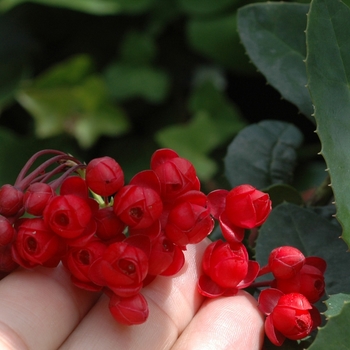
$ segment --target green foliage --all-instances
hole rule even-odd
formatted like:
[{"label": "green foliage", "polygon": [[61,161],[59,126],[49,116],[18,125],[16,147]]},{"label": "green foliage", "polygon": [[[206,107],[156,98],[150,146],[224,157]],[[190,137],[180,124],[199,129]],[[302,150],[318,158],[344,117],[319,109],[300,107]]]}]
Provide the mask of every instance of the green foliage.
[{"label": "green foliage", "polygon": [[102,78],[94,74],[90,74],[92,65],[88,57],[84,56],[78,56],[53,68],[37,79],[31,86],[25,87],[18,92],[17,100],[31,113],[36,122],[36,132],[39,137],[51,137],[64,132],[74,135],[83,149],[89,147],[102,135],[118,135],[125,132],[128,127],[128,122],[122,110],[111,104],[108,98],[108,92]]},{"label": "green foliage", "polygon": [[[74,10],[84,11],[84,12],[101,15],[112,14],[123,12],[137,12],[142,11],[149,7],[152,4],[153,0],[30,0],[33,2],[50,6],[54,6],[68,8]],[[2,0],[0,4],[0,11],[4,11],[8,10],[13,7],[28,1],[29,0]]]},{"label": "green foliage", "polygon": [[250,58],[256,66],[265,76],[268,82],[279,91],[284,98],[293,103],[308,117],[312,119],[311,114],[313,113],[312,106],[309,94],[306,88],[307,80],[304,61],[306,56],[305,35],[306,22],[309,5],[292,3],[264,3],[262,4],[252,4],[241,8],[238,12],[238,27],[240,36]]},{"label": "green foliage", "polygon": [[256,248],[256,258],[263,266],[267,263],[269,254],[271,250],[279,246],[286,245],[290,245],[299,249],[307,256],[319,256],[325,259],[327,263],[327,269],[325,274],[326,286],[326,292],[331,295],[339,292],[350,293],[350,282],[348,269],[340,267],[350,266],[350,254],[348,254],[346,245],[339,237],[341,233],[340,227],[307,208],[303,208],[290,203],[284,203],[276,207],[272,212],[269,217],[260,230]]},{"label": "green foliage", "polygon": [[308,15],[307,38],[308,51],[306,63],[309,81],[308,85],[315,109],[315,116],[317,124],[317,132],[322,143],[321,153],[325,159],[330,173],[337,209],[337,218],[343,227],[342,237],[350,248],[350,205],[348,189],[350,166],[350,145],[349,138],[350,122],[349,118],[350,112],[350,88],[349,84],[350,74],[350,42],[348,33],[350,32],[350,8],[338,1],[314,0],[312,4]]},{"label": "green foliage", "polygon": [[248,183],[258,188],[264,188],[276,183],[291,183],[294,169],[297,157],[296,150],[302,143],[303,137],[300,131],[290,123],[266,120],[257,124],[253,124],[244,129],[237,135],[228,148],[227,154],[225,158],[225,163],[226,175],[232,187],[237,186],[241,184]]},{"label": "green foliage", "polygon": [[194,117],[188,123],[181,125],[170,126],[160,130],[156,135],[156,139],[161,146],[177,150],[182,156],[192,161],[200,177],[204,180],[210,180],[217,170],[217,165],[208,157],[209,153],[229,139],[243,127],[244,123],[238,111],[210,81],[205,81],[197,87],[189,101],[189,108]]},{"label": "green foliage", "polygon": [[333,349],[346,350],[349,348],[350,338],[348,327],[350,323],[350,295],[341,294],[337,294],[330,297],[330,298],[326,303],[329,309],[324,313],[327,317],[327,324],[319,330],[317,338],[309,348],[311,350],[324,350]]}]

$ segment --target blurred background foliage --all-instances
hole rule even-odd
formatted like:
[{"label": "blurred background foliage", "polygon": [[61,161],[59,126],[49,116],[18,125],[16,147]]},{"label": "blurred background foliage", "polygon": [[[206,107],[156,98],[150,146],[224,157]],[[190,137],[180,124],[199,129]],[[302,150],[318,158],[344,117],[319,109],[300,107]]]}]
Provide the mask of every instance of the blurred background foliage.
[{"label": "blurred background foliage", "polygon": [[[94,157],[106,155],[113,157],[120,163],[128,180],[138,171],[149,168],[150,155],[159,147],[170,147],[193,162],[206,191],[227,185],[223,175],[223,162],[228,144],[243,127],[266,119],[273,119],[291,122],[302,131],[305,141],[299,153],[299,167],[308,164],[309,178],[315,180],[315,172],[324,171],[324,166],[316,155],[321,148],[312,121],[302,115],[294,105],[282,99],[250,62],[239,39],[237,28],[237,8],[250,3],[244,0],[33,0],[0,0],[0,183],[13,182],[16,175],[27,159],[36,151],[43,148],[55,148],[71,153],[87,162]],[[307,182],[306,171],[302,179]]]}]

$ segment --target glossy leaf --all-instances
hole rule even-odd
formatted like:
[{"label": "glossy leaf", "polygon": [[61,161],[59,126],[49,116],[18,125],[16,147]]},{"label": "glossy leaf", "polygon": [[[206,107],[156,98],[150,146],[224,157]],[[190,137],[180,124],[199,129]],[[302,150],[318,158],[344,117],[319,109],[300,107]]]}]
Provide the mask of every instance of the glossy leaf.
[{"label": "glossy leaf", "polygon": [[312,120],[313,109],[309,93],[306,87],[307,81],[306,71],[304,62],[306,54],[305,38],[306,18],[309,7],[307,4],[287,3],[271,3],[251,4],[239,9],[238,14],[238,31],[243,44],[250,58],[257,68],[266,78],[269,83],[280,92],[283,97],[297,106],[302,113]]},{"label": "glossy leaf", "polygon": [[225,159],[225,163],[226,175],[232,187],[247,183],[258,188],[264,188],[276,183],[291,183],[297,156],[296,149],[301,145],[303,138],[302,134],[296,127],[289,123],[278,121],[265,120],[259,123],[250,125],[241,131],[235,138],[229,146]]},{"label": "glossy leaf", "polygon": [[318,256],[324,258],[327,263],[327,267],[325,275],[326,285],[326,293],[333,294],[340,292],[350,293],[350,280],[348,276],[350,263],[350,255],[347,251],[346,243],[339,239],[341,232],[339,225],[334,224],[320,215],[315,214],[312,210],[300,207],[290,203],[285,203],[276,207],[271,213],[267,220],[263,225],[260,231],[256,247],[256,257],[258,262],[263,266],[267,263],[269,254],[273,248],[285,245],[290,245],[299,249],[307,256]]},{"label": "glossy leaf", "polygon": [[317,126],[317,132],[322,144],[321,153],[325,159],[331,179],[337,210],[337,218],[343,227],[342,237],[350,248],[350,203],[349,199],[350,193],[348,189],[350,166],[350,141],[349,137],[350,125],[350,87],[349,83],[350,77],[350,40],[349,36],[350,30],[350,8],[339,1],[329,0],[314,0],[311,5],[310,12],[308,16],[307,37],[308,52],[306,64],[309,80],[309,89],[315,109],[315,115]]},{"label": "glossy leaf", "polygon": [[350,295],[347,295],[347,301],[342,294],[331,296],[331,298],[325,302],[329,305],[330,303],[337,304],[337,313],[335,314],[331,311],[332,312],[327,311],[325,314],[328,316],[328,320],[325,326],[320,328],[318,332],[317,336],[315,340],[309,348],[311,350],[330,350],[328,349],[346,350],[349,348],[350,340],[350,334],[348,329],[350,322]]}]

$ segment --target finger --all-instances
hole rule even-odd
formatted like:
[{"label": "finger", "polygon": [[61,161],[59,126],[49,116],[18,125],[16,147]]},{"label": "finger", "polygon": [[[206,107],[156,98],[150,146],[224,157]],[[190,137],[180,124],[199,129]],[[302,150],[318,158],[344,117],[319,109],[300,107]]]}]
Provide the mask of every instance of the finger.
[{"label": "finger", "polygon": [[79,326],[59,350],[75,349],[79,348],[84,349],[146,349],[170,349],[181,333],[189,323],[199,308],[204,299],[197,291],[198,272],[200,269],[201,257],[209,241],[204,241],[195,245],[190,245],[185,253],[186,262],[183,268],[176,276],[170,277],[158,276],[156,280],[143,289],[142,293],[148,301],[150,311],[148,320],[143,324],[135,326],[124,326],[116,322],[108,311],[108,297],[102,297],[85,318]]},{"label": "finger", "polygon": [[60,345],[72,331],[98,298],[98,294],[81,290],[72,285],[69,275],[62,265],[54,269],[38,268],[31,270],[18,269],[0,282],[0,348],[17,350],[28,349],[42,350],[57,349]]},{"label": "finger", "polygon": [[258,311],[256,300],[250,295],[244,292],[240,292],[236,295],[231,297],[226,297],[214,299],[209,299],[204,302],[196,315],[189,325],[182,334],[171,350],[184,350],[188,349],[193,350],[218,350],[229,349],[252,350],[258,350],[262,348],[264,333],[263,329],[264,323],[262,314]]}]

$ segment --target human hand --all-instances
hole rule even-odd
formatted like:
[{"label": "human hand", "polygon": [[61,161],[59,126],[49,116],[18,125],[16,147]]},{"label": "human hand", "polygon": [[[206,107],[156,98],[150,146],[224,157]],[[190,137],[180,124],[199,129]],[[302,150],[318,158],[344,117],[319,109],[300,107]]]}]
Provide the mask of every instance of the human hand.
[{"label": "human hand", "polygon": [[142,294],[146,297],[150,311],[148,320],[141,325],[127,326],[117,323],[110,314],[108,307],[109,298],[103,295],[82,290],[74,286],[70,281],[69,274],[62,265],[54,269],[38,268],[31,270],[18,269],[0,282],[0,348],[20,350],[81,349],[87,350],[94,349],[150,349],[193,350],[226,349],[257,350],[262,348],[264,332],[264,323],[262,314],[258,311],[255,299],[245,292],[239,292],[236,296],[211,299],[206,299],[197,292],[197,281],[200,269],[200,263],[203,252],[210,242],[207,238],[199,244],[187,246],[185,265],[177,275],[171,278],[158,276],[156,280],[142,290]]}]

